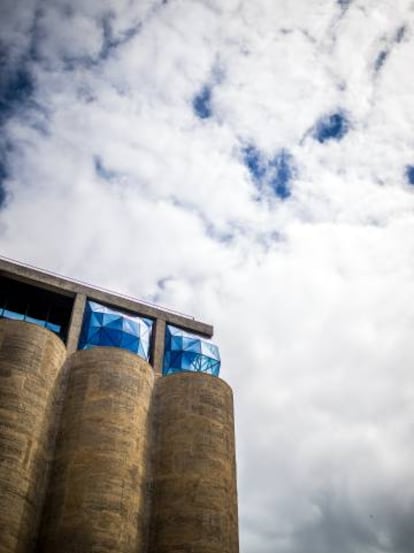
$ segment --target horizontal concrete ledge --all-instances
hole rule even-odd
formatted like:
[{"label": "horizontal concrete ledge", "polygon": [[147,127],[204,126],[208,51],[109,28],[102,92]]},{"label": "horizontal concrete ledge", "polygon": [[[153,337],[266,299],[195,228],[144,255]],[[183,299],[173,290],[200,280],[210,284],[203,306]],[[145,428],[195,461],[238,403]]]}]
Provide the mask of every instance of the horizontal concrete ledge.
[{"label": "horizontal concrete ledge", "polygon": [[206,323],[198,321],[186,315],[132,298],[114,293],[110,291],[94,288],[90,285],[66,278],[60,275],[52,274],[42,270],[0,257],[0,275],[48,290],[72,297],[82,293],[92,300],[131,311],[139,315],[153,319],[160,319],[168,323],[209,338],[213,336],[213,326]]}]

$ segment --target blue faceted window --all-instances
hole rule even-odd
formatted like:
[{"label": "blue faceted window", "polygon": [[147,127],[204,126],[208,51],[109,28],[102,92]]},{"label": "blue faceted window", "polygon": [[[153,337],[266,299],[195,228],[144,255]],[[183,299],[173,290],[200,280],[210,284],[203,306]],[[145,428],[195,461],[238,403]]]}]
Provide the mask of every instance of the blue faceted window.
[{"label": "blue faceted window", "polygon": [[167,375],[183,371],[202,372],[210,374],[218,377],[220,368],[220,356],[218,347],[208,340],[182,330],[168,324],[166,330],[163,375]]},{"label": "blue faceted window", "polygon": [[100,304],[92,301],[87,301],[82,329],[79,342],[79,349],[89,349],[96,346],[108,346],[126,349],[138,355],[148,361],[152,328],[152,321],[148,319],[129,314]]}]

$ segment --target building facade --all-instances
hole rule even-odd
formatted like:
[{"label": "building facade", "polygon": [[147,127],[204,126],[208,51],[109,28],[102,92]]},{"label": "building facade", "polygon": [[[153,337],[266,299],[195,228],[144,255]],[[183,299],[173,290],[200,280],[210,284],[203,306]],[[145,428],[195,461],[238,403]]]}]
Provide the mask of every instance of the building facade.
[{"label": "building facade", "polygon": [[232,389],[219,377],[220,359],[217,347],[210,341],[213,331],[211,326],[180,314],[6,260],[0,258],[0,553],[238,553],[238,526]]}]

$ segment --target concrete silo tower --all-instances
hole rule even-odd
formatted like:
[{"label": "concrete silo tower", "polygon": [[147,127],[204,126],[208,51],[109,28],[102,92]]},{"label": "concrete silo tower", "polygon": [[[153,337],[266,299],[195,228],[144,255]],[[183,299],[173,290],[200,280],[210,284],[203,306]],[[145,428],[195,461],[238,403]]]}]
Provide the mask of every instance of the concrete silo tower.
[{"label": "concrete silo tower", "polygon": [[76,352],[68,359],[69,377],[56,448],[55,462],[47,496],[41,531],[40,548],[43,553],[102,551],[126,553],[144,553],[146,545],[146,528],[148,524],[149,505],[146,489],[148,474],[148,446],[149,412],[154,376],[151,366],[139,357],[123,349],[98,347],[90,350]]},{"label": "concrete silo tower", "polygon": [[224,381],[208,374],[196,372],[182,372],[159,379],[155,386],[154,404],[153,477],[150,543],[149,553],[171,553],[177,551],[193,551],[199,553],[238,553],[237,501],[235,471],[233,404],[231,389]]},{"label": "concrete silo tower", "polygon": [[50,331],[28,323],[2,319],[0,324],[0,553],[25,553],[33,550],[39,523],[39,517],[45,494],[50,465],[53,454],[53,431],[56,426],[56,404],[61,368],[66,353],[64,343]]},{"label": "concrete silo tower", "polygon": [[233,404],[231,388],[218,377],[220,362],[217,347],[210,342],[212,327],[182,315],[9,261],[0,259],[0,553],[175,553],[238,553],[238,533]]}]

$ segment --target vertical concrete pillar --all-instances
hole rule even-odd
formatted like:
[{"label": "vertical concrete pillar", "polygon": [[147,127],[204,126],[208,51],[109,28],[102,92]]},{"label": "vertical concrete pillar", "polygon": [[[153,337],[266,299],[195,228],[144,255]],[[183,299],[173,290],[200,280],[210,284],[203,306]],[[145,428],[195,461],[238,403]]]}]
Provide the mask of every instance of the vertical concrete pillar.
[{"label": "vertical concrete pillar", "polygon": [[58,438],[54,465],[43,518],[39,553],[142,553],[146,552],[147,522],[148,419],[154,376],[151,366],[139,357],[125,350],[106,347],[99,347],[89,350],[76,352],[68,359],[69,378]]},{"label": "vertical concrete pillar", "polygon": [[32,553],[37,532],[46,487],[49,468],[53,452],[53,429],[56,424],[55,413],[56,395],[59,388],[60,370],[66,355],[65,346],[58,337],[48,330],[30,323],[1,319],[0,324],[0,553]]},{"label": "vertical concrete pillar", "polygon": [[166,327],[166,323],[164,319],[157,318],[154,324],[151,356],[151,361],[155,374],[159,376],[162,374],[164,353],[165,335]]},{"label": "vertical concrete pillar", "polygon": [[153,462],[153,490],[149,553],[238,553],[238,526],[232,391],[225,382],[207,374],[186,372],[163,377],[156,381],[154,396],[154,426],[152,458]]},{"label": "vertical concrete pillar", "polygon": [[69,327],[69,331],[67,339],[67,350],[69,354],[73,353],[77,350],[79,338],[81,330],[85,308],[86,302],[86,295],[79,293],[76,294],[72,310],[71,318]]}]

